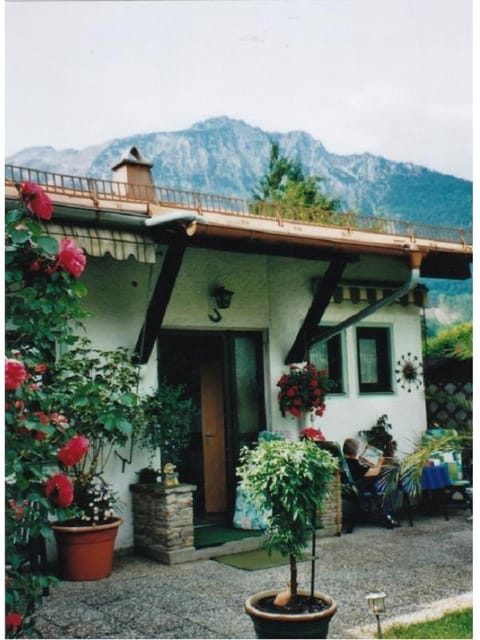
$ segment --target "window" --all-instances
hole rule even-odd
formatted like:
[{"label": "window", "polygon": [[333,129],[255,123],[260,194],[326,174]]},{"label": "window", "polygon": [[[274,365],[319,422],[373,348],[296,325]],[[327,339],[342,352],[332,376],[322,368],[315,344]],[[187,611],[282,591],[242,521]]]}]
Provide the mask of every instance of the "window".
[{"label": "window", "polygon": [[326,370],[330,379],[334,383],[329,393],[345,393],[343,374],[342,343],[342,337],[339,333],[328,340],[323,342],[313,341],[309,351],[309,361],[313,364],[320,370]]},{"label": "window", "polygon": [[390,330],[387,328],[375,327],[358,327],[356,330],[357,346],[357,354],[359,385],[359,393],[392,392],[392,383],[390,345]]}]

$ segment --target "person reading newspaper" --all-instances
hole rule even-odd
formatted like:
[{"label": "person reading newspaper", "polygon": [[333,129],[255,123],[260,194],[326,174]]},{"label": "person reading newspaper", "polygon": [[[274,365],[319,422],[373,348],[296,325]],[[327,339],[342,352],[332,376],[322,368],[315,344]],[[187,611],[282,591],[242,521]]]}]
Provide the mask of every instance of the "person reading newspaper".
[{"label": "person reading newspaper", "polygon": [[[348,438],[344,441],[343,448],[343,455],[348,466],[353,481],[359,492],[371,492],[378,495],[376,484],[384,462],[383,455],[379,455],[372,451],[364,451],[363,456],[371,454],[366,461],[370,464],[366,464],[358,458],[359,442],[353,438]],[[394,518],[393,513],[392,500],[383,501],[384,526],[389,529],[400,526],[400,523]],[[355,519],[350,508],[350,513],[346,513],[346,533],[352,533]]]}]

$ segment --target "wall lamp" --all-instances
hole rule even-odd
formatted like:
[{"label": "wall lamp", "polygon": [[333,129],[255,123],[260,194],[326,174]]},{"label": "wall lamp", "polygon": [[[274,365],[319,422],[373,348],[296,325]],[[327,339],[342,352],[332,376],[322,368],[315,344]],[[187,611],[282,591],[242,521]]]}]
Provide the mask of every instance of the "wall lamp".
[{"label": "wall lamp", "polygon": [[212,294],[214,298],[216,303],[216,307],[213,314],[209,314],[209,317],[212,322],[219,322],[222,318],[221,314],[219,313],[218,309],[228,309],[231,304],[231,300],[234,292],[229,290],[222,286],[223,287],[217,287],[214,289]]},{"label": "wall lamp", "polygon": [[385,613],[385,599],[388,595],[384,592],[370,592],[366,597],[368,604],[370,613],[374,614],[376,616],[377,624],[377,638],[383,638],[380,622],[380,614]]}]

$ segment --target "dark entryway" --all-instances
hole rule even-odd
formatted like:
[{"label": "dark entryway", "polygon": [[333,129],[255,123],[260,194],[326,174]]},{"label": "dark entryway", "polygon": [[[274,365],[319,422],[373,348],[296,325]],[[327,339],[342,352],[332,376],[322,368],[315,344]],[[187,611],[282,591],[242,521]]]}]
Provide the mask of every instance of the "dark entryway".
[{"label": "dark entryway", "polygon": [[259,431],[265,428],[265,418],[263,372],[263,351],[262,334],[257,332],[195,332],[166,330],[161,332],[159,339],[159,379],[169,384],[185,384],[186,393],[194,402],[199,411],[192,425],[190,443],[184,452],[178,469],[181,481],[197,485],[194,501],[195,518],[222,518],[231,516],[235,498],[236,479],[235,474],[240,448],[255,441]]}]

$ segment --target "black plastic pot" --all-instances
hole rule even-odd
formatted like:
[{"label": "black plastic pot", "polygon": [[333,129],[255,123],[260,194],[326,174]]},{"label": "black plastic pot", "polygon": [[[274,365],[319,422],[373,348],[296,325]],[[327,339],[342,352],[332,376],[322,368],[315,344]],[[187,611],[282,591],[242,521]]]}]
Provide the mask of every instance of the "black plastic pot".
[{"label": "black plastic pot", "polygon": [[[258,592],[245,602],[245,610],[252,620],[257,638],[270,639],[282,638],[315,639],[323,639],[328,637],[328,630],[330,621],[337,609],[337,604],[331,597],[320,592],[315,592],[314,596],[328,605],[323,611],[306,614],[284,614],[270,613],[257,609],[255,605],[260,599],[276,595],[278,590]],[[310,592],[298,590],[298,595],[310,596]]]}]

